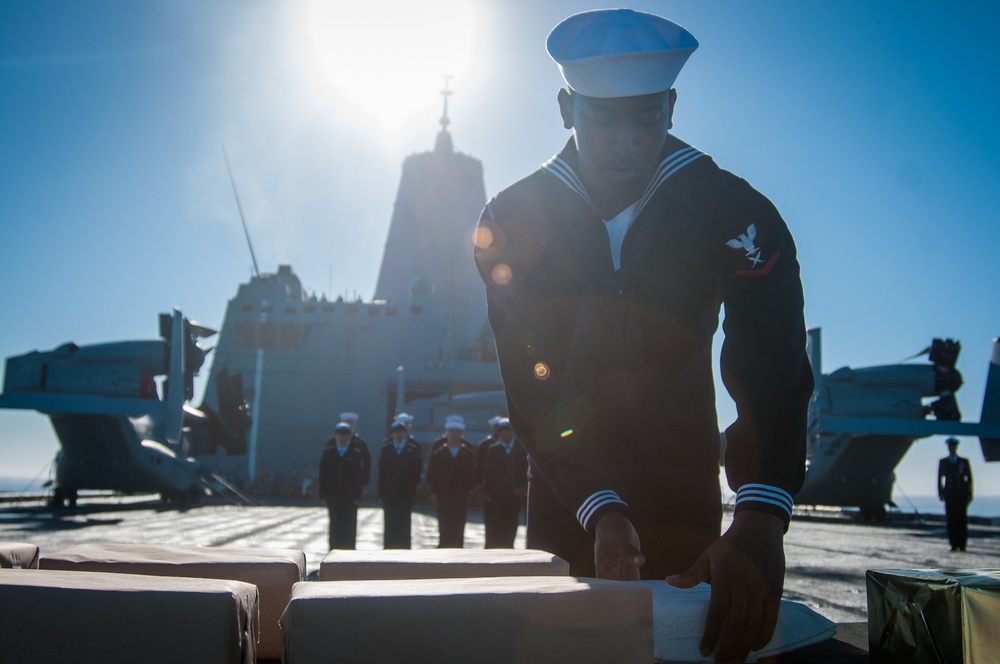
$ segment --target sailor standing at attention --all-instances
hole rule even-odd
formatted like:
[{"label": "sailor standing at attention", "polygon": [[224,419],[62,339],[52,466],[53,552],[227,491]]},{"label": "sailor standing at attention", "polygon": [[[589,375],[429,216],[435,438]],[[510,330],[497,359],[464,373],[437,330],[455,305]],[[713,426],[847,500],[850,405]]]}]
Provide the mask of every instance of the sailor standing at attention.
[{"label": "sailor standing at attention", "polygon": [[353,412],[342,412],[340,415],[340,420],[348,424],[351,430],[351,435],[350,446],[358,451],[361,455],[363,463],[362,466],[362,480],[363,488],[367,486],[370,480],[371,462],[371,455],[366,441],[358,435],[356,430],[359,417],[357,413]]},{"label": "sailor standing at attention", "polygon": [[[526,544],[567,558],[573,575],[616,579],[663,578],[683,588],[708,580],[713,587],[700,649],[720,661],[741,661],[770,640],[776,623],[785,570],[783,538],[804,473],[807,408],[814,384],[807,358],[802,292],[794,242],[776,207],[741,178],[719,168],[712,158],[670,134],[676,101],[675,78],[699,43],[686,29],[661,17],[624,8],[574,14],[552,29],[546,45],[568,85],[557,94],[563,126],[573,131],[564,147],[538,170],[496,195],[484,208],[476,238],[476,260],[483,279],[512,426],[531,459]],[[736,500],[733,524],[721,536],[720,445],[712,370],[712,344],[722,306],[726,306],[720,374],[737,407],[738,419],[724,432],[724,463]]]},{"label": "sailor standing at attention", "polygon": [[445,443],[432,452],[428,463],[427,478],[439,526],[439,548],[463,548],[469,493],[475,487],[474,472],[475,456],[470,445],[463,437],[465,426],[463,420],[449,417],[446,421]]},{"label": "sailor standing at attention", "polygon": [[417,488],[420,482],[422,465],[420,452],[418,446],[409,442],[406,424],[396,420],[392,425],[390,438],[382,444],[378,464],[378,494],[382,502],[384,519],[384,549],[411,549],[411,514]]},{"label": "sailor standing at attention", "polygon": [[318,491],[319,497],[327,503],[329,518],[329,549],[356,549],[357,513],[360,499],[363,492],[363,461],[360,451],[350,445],[351,435],[351,427],[345,422],[340,422],[335,427],[333,437],[325,444],[319,465]]},{"label": "sailor standing at attention", "polygon": [[491,443],[485,456],[483,474],[483,506],[485,537],[485,548],[513,548],[517,530],[527,493],[527,459],[524,449],[515,438],[508,418],[498,418],[496,442]]},{"label": "sailor standing at attention", "polygon": [[946,443],[950,454],[939,461],[938,478],[938,498],[945,503],[948,536],[952,551],[966,551],[968,532],[967,509],[973,498],[973,483],[971,467],[968,459],[956,455],[959,442],[955,437],[948,437]]}]

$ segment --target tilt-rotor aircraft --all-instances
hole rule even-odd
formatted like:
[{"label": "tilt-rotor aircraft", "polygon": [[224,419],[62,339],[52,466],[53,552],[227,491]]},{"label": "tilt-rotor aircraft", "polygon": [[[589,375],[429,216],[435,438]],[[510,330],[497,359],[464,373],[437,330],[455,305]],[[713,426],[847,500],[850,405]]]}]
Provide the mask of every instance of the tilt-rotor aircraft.
[{"label": "tilt-rotor aircraft", "polygon": [[[196,340],[214,335],[215,331],[186,320],[176,308],[171,314],[160,314],[160,339],[127,341],[80,346],[70,342],[48,352],[35,351],[6,359],[3,393],[0,397],[0,408],[36,410],[49,416],[61,447],[56,457],[53,505],[75,505],[79,489],[110,490],[125,493],[159,493],[165,501],[182,507],[198,500],[208,487],[218,490],[218,479],[207,476],[193,457],[222,447],[230,453],[245,453],[250,417],[243,401],[240,376],[220,375],[217,381],[216,410],[204,405],[198,410],[185,403],[193,397],[193,378],[204,362],[206,352]],[[161,398],[156,378],[164,375]]]},{"label": "tilt-rotor aircraft", "polygon": [[956,367],[960,346],[958,341],[934,339],[931,345],[916,356],[927,355],[930,363],[908,363],[860,368],[843,367],[829,374],[822,374],[820,347],[821,330],[809,329],[808,341],[816,388],[810,405],[805,485],[795,497],[796,504],[857,507],[863,520],[884,518],[887,506],[895,506],[891,499],[896,467],[916,440],[934,435],[979,436],[984,460],[988,462],[1000,461],[1000,340],[994,339],[979,423],[963,422],[954,394],[964,382]]}]

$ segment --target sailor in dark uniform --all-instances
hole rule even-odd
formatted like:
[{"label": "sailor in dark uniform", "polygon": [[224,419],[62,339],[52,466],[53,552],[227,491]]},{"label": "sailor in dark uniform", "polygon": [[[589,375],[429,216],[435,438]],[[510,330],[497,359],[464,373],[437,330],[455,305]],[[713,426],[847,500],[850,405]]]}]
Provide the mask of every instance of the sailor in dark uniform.
[{"label": "sailor in dark uniform", "polygon": [[371,460],[371,455],[366,441],[357,434],[356,430],[359,417],[357,413],[353,412],[342,412],[340,416],[341,421],[347,423],[351,429],[351,435],[350,446],[358,451],[361,455],[363,463],[362,470],[362,482],[363,488],[362,495],[364,495],[364,489],[368,484],[370,480]]},{"label": "sailor in dark uniform", "polygon": [[502,418],[499,416],[493,416],[488,421],[491,431],[489,435],[478,443],[476,447],[476,466],[475,473],[477,486],[482,486],[484,479],[486,456],[490,446],[498,440],[499,431],[498,424]]},{"label": "sailor in dark uniform", "polygon": [[[464,417],[458,415],[450,415],[446,417],[445,426],[446,433],[449,427],[453,423],[457,424],[459,429],[464,431],[465,427]],[[447,444],[448,440],[447,435],[443,435],[431,442],[431,455],[439,449]],[[461,445],[470,451],[475,452],[475,448],[463,436],[461,439]]]},{"label": "sailor in dark uniform", "polygon": [[463,548],[469,494],[474,486],[474,471],[475,455],[467,441],[462,437],[464,430],[464,423],[457,419],[450,419],[446,424],[445,443],[431,454],[428,464],[427,478],[439,525],[439,548]]},{"label": "sailor in dark uniform", "polygon": [[[567,558],[573,575],[618,579],[665,578],[684,588],[711,579],[712,589],[702,647],[721,661],[740,661],[770,640],[775,626],[785,571],[783,537],[791,516],[792,499],[804,480],[806,421],[814,379],[806,356],[802,290],[794,240],[774,205],[742,179],[718,167],[711,157],[671,135],[676,75],[699,43],[686,29],[659,16],[620,8],[577,13],[553,28],[546,45],[568,85],[557,94],[563,125],[574,132],[564,147],[541,168],[493,197],[484,208],[476,236],[476,261],[487,291],[488,309],[514,433],[530,455],[527,544]],[[734,522],[721,537],[720,434],[715,406],[712,347],[723,304],[725,337],[720,363],[722,379],[737,406],[738,419],[725,432],[726,477],[736,494]]]},{"label": "sailor in dark uniform", "polygon": [[973,498],[973,481],[971,467],[968,459],[957,456],[959,441],[952,436],[945,440],[950,454],[939,461],[938,476],[938,496],[945,504],[948,537],[952,551],[966,551],[968,528],[967,509]]},{"label": "sailor in dark uniform", "polygon": [[391,427],[392,435],[382,446],[378,463],[378,494],[382,502],[384,518],[384,549],[409,549],[411,545],[411,512],[416,492],[421,476],[421,460],[419,448],[410,442],[406,426],[403,422],[395,421]]},{"label": "sailor in dark uniform", "polygon": [[320,461],[318,494],[327,504],[329,516],[329,549],[354,549],[356,545],[357,521],[357,510],[363,490],[363,460],[359,450],[350,446],[351,428],[346,422],[341,422],[335,428],[333,437],[326,442]]},{"label": "sailor in dark uniform", "polygon": [[523,448],[515,439],[509,420],[502,417],[498,422],[498,440],[491,444],[485,457],[483,489],[485,537],[485,548],[513,548],[515,538],[527,491],[527,456]]}]

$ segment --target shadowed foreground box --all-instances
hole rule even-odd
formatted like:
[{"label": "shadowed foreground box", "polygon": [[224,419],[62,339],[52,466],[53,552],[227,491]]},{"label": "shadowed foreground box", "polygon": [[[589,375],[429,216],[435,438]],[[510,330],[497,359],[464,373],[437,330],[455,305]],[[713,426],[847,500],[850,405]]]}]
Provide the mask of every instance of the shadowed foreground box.
[{"label": "shadowed foreground box", "polygon": [[474,662],[478,664],[550,664],[554,662],[606,664],[651,663],[653,658],[652,599],[650,588],[631,583],[567,577],[521,576],[513,577],[314,582],[298,583],[281,621],[285,664],[404,662]]},{"label": "shadowed foreground box", "polygon": [[37,569],[39,565],[39,547],[33,544],[16,542],[0,542],[0,568],[31,569]]},{"label": "shadowed foreground box", "polygon": [[117,544],[82,544],[41,557],[41,569],[76,571],[107,572],[236,580],[256,585],[259,591],[260,619],[260,641],[257,647],[257,656],[264,658],[278,659],[281,655],[281,637],[278,622],[290,597],[293,584],[304,580],[306,562],[304,552],[284,549],[250,548],[219,548],[167,545]]},{"label": "shadowed foreground box", "polygon": [[908,664],[992,664],[1000,661],[1000,570],[983,570],[979,569],[911,570],[888,569],[884,570],[869,570],[866,575],[869,625],[869,650],[871,662],[904,662]]},{"label": "shadowed foreground box", "polygon": [[137,664],[253,664],[258,630],[257,587],[238,581],[105,573],[11,569],[0,571],[0,661],[16,663]]},{"label": "shadowed foreground box", "polygon": [[569,564],[553,554],[539,550],[491,549],[426,549],[422,550],[380,550],[374,551],[332,550],[321,562],[319,581],[454,578],[511,576],[569,576]]}]

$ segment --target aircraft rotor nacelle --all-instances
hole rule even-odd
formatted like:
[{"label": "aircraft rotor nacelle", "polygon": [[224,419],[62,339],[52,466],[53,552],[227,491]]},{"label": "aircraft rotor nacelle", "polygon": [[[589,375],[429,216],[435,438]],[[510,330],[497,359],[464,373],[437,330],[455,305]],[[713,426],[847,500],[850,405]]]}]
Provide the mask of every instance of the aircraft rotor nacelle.
[{"label": "aircraft rotor nacelle", "polygon": [[927,406],[937,419],[944,421],[961,421],[961,414],[954,394],[962,385],[964,381],[961,375],[955,367],[961,348],[960,342],[950,339],[933,339],[928,355],[935,372],[935,394],[941,397]]}]

